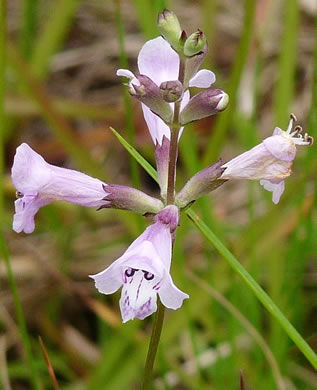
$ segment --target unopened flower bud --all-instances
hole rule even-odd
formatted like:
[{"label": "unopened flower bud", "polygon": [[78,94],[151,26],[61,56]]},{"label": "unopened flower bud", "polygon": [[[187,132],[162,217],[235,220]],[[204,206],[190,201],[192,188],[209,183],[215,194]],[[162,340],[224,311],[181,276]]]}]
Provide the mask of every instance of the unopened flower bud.
[{"label": "unopened flower bud", "polygon": [[201,119],[217,113],[224,110],[227,106],[229,101],[229,97],[223,90],[217,89],[210,89],[197,94],[193,98],[192,97],[186,106],[185,106],[180,115],[180,121],[182,125],[184,125],[193,121]]},{"label": "unopened flower bud", "polygon": [[140,101],[150,108],[150,109],[167,123],[171,121],[173,116],[173,113],[170,106],[162,97],[160,93],[160,88],[148,77],[144,75],[137,75],[135,76],[139,83],[139,85],[132,83],[129,90],[130,94],[135,97]]},{"label": "unopened flower bud", "polygon": [[202,31],[198,29],[195,33],[191,34],[187,39],[184,45],[184,55],[188,57],[191,57],[198,54],[204,49],[206,42],[206,38]]},{"label": "unopened flower bud", "polygon": [[225,168],[221,167],[222,165],[222,160],[220,159],[214,164],[199,172],[190,179],[183,188],[176,196],[175,200],[175,204],[181,209],[185,208],[192,204],[195,200],[204,195],[214,190],[224,183],[227,180],[220,180],[219,178],[224,172]]},{"label": "unopened flower bud", "polygon": [[171,81],[166,81],[160,84],[160,93],[165,102],[172,103],[178,101],[183,95],[183,87],[182,83],[178,80],[175,80]]},{"label": "unopened flower bud", "polygon": [[161,34],[165,40],[169,42],[169,43],[175,51],[180,52],[182,49],[183,45],[181,41],[182,31],[180,24],[176,15],[171,10],[164,9],[163,12],[159,13],[157,21],[158,28]]},{"label": "unopened flower bud", "polygon": [[129,210],[137,213],[146,214],[157,214],[163,207],[163,203],[158,199],[152,197],[136,189],[126,186],[125,186],[106,183],[102,186],[105,192],[105,196],[103,199],[106,203],[98,208],[100,209],[105,208],[113,208],[125,210]]}]

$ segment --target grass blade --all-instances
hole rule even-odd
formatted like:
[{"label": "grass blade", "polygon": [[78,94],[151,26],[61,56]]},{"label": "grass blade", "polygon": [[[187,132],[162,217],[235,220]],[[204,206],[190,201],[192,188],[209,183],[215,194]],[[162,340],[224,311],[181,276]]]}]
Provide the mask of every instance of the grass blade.
[{"label": "grass blade", "polygon": [[32,55],[32,71],[41,79],[45,78],[48,72],[49,63],[51,56],[55,53],[62,43],[71,25],[76,9],[80,2],[80,0],[60,0],[51,3],[51,12],[49,12],[49,18],[45,25],[45,27],[34,46],[34,51]]},{"label": "grass blade", "polygon": [[236,273],[238,273],[243,280],[264,306],[269,311],[297,346],[310,362],[313,367],[317,369],[317,356],[311,348],[284,315],[277,306],[261,287],[253,278],[211,230],[192,210],[188,210],[186,213],[193,222],[205,237],[217,250],[229,263]]},{"label": "grass blade", "polygon": [[20,45],[21,51],[25,59],[30,59],[32,52],[32,48],[35,35],[36,31],[38,4],[38,0],[24,0],[23,11],[23,24],[20,33]]}]

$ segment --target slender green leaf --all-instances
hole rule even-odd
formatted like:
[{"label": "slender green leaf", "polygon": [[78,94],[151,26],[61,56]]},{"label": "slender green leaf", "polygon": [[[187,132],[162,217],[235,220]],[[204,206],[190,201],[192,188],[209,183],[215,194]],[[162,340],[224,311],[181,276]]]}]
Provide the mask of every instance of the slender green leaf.
[{"label": "slender green leaf", "polygon": [[30,59],[32,53],[32,49],[34,38],[36,33],[36,29],[38,13],[38,0],[24,0],[22,17],[23,17],[22,23],[22,27],[20,33],[20,45],[21,51],[25,59]]}]

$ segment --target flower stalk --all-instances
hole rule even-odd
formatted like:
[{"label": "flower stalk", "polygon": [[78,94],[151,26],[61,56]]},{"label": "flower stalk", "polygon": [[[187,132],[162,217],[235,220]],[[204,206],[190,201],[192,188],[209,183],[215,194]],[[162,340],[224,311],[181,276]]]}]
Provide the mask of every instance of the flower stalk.
[{"label": "flower stalk", "polygon": [[157,306],[157,310],[154,321],[150,342],[146,361],[142,386],[141,390],[149,390],[152,382],[152,377],[154,364],[159,342],[162,330],[164,320],[165,308],[158,298]]}]

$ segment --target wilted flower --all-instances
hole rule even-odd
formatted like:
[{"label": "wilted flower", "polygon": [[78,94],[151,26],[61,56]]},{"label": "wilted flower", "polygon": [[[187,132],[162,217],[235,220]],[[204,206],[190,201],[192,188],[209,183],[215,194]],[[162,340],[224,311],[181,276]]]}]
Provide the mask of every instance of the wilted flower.
[{"label": "wilted flower", "polygon": [[95,280],[96,287],[102,294],[111,294],[115,292],[122,286],[120,306],[123,322],[126,322],[135,318],[143,319],[157,310],[157,293],[163,305],[174,310],[178,309],[182,304],[184,299],[188,298],[188,295],[179,290],[174,284],[170,275],[170,271],[172,250],[172,238],[178,222],[178,210],[176,206],[166,206],[154,219],[154,224],[148,227],[129,247],[124,254],[113,263],[105,270],[95,275],[90,276]]},{"label": "wilted flower", "polygon": [[272,199],[275,204],[279,202],[280,198],[284,191],[285,185],[284,181],[291,173],[291,168],[297,152],[296,145],[311,145],[313,141],[312,137],[305,134],[304,138],[301,134],[302,128],[298,125],[293,131],[293,124],[296,118],[292,113],[287,130],[285,132],[276,126],[273,135],[267,138],[260,144],[223,165],[222,168],[227,168],[219,179],[239,179],[260,180],[260,184],[267,190],[272,192]]}]

